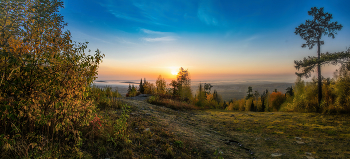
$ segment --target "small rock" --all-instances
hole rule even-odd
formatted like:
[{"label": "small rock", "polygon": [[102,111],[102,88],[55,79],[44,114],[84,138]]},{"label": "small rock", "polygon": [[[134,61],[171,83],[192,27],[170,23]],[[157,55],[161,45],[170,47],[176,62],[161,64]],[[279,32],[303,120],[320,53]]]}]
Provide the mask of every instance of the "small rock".
[{"label": "small rock", "polygon": [[308,152],[305,152],[306,155],[312,156],[312,153]]},{"label": "small rock", "polygon": [[297,144],[306,144],[304,142],[300,141],[296,141]]},{"label": "small rock", "polygon": [[299,137],[295,137],[295,139],[299,140],[303,139]]},{"label": "small rock", "polygon": [[150,131],[150,128],[147,128],[144,130],[145,132]]},{"label": "small rock", "polygon": [[279,157],[283,155],[284,154],[278,153],[272,153],[271,156],[274,157]]}]

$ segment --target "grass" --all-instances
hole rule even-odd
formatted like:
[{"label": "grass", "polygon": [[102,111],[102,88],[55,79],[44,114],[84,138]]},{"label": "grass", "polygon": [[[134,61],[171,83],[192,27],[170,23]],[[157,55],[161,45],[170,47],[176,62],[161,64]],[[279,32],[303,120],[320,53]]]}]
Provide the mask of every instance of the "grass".
[{"label": "grass", "polygon": [[147,101],[148,103],[158,105],[163,106],[176,110],[197,110],[202,109],[199,107],[194,105],[181,101],[171,99],[161,98],[160,98],[156,96],[151,96]]},{"label": "grass", "polygon": [[160,123],[157,119],[144,114],[140,113],[136,106],[132,106],[129,108],[126,129],[124,135],[125,138],[116,138],[115,143],[110,141],[108,134],[114,134],[114,129],[113,125],[117,124],[118,119],[121,119],[123,115],[122,111],[123,103],[118,103],[117,109],[109,107],[99,111],[97,115],[102,116],[103,122],[103,127],[94,137],[90,137],[89,140],[85,140],[81,150],[84,152],[83,158],[176,158],[208,158],[208,155],[200,145],[195,145],[191,140],[187,140],[180,137],[171,132],[166,126]]},{"label": "grass", "polygon": [[[251,148],[254,148],[257,153],[256,155],[263,158],[268,157],[272,153],[276,151],[282,152],[288,154],[289,158],[302,157],[307,151],[321,158],[329,157],[338,158],[350,158],[350,152],[349,146],[350,136],[350,120],[347,115],[325,115],[313,113],[309,113],[267,112],[237,112],[217,110],[206,110],[206,114],[202,115],[202,118],[208,119],[206,124],[210,125],[213,130],[219,131],[223,134],[241,141],[246,145],[251,145]],[[297,139],[294,137],[300,137],[305,144],[296,144]],[[233,115],[235,117],[229,117]]]},{"label": "grass", "polygon": [[[112,101],[108,97],[100,99],[95,103],[98,107],[95,118],[89,126],[80,131],[83,134],[78,156],[71,156],[71,154],[59,154],[60,152],[49,153],[45,156],[66,156],[79,158],[254,158],[271,158],[271,153],[280,153],[284,154],[281,158],[303,158],[307,152],[316,158],[350,158],[350,120],[347,115],[329,115],[314,113],[280,112],[238,112],[214,109],[201,109],[190,104],[169,99],[151,99],[147,101],[159,106],[151,105],[143,101],[133,101],[128,105],[114,97]],[[245,148],[225,143],[228,140],[233,140],[243,144]],[[254,154],[250,155],[244,148],[250,149]],[[296,142],[301,141],[305,143],[300,145]]]}]

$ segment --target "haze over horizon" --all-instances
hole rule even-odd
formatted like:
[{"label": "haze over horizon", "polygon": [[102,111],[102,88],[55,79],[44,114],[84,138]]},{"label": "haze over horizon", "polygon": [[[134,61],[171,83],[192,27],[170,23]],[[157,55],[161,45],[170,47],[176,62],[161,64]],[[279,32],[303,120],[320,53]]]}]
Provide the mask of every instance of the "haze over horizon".
[{"label": "haze over horizon", "polygon": [[[98,80],[136,80],[142,78],[153,80],[160,75],[167,79],[173,79],[177,76],[172,73],[181,67],[188,69],[193,80],[223,80],[246,79],[268,80],[273,79],[283,82],[294,82],[296,78],[294,64],[294,60],[302,60],[305,56],[317,56],[317,48],[309,49],[300,47],[305,41],[298,35],[294,34],[295,28],[312,17],[307,14],[311,7],[324,7],[325,12],[330,12],[333,16],[332,22],[336,21],[344,26],[333,39],[325,36],[321,39],[326,42],[321,47],[321,53],[344,51],[350,46],[350,12],[348,8],[350,1],[328,1],[324,0],[318,1],[236,1],[192,0],[169,1],[105,0],[96,1],[92,0],[63,0],[65,8],[60,11],[68,25],[65,29],[70,30],[74,41],[81,42],[89,41],[88,48],[92,50],[91,55],[98,48],[105,56],[99,68]],[[339,67],[331,66],[324,66],[321,73],[326,77],[332,77],[333,72]]]}]

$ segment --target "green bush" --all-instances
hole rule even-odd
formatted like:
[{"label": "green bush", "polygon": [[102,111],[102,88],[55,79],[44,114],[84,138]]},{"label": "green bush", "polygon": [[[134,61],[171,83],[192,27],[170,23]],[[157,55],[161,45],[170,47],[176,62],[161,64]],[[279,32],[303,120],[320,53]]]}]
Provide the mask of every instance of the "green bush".
[{"label": "green bush", "polygon": [[81,154],[78,149],[82,142],[82,135],[80,129],[88,125],[94,117],[95,107],[92,100],[89,101],[90,85],[97,75],[97,69],[104,55],[97,50],[94,56],[84,54],[88,43],[72,43],[70,31],[62,32],[64,26],[63,17],[56,12],[64,5],[61,1],[39,0],[27,0],[23,3],[18,1],[0,1],[0,70],[1,74],[0,89],[0,158],[4,157],[35,158],[45,156],[49,158],[68,158]]},{"label": "green bush", "polygon": [[336,71],[337,74],[334,86],[335,96],[336,96],[333,109],[338,113],[346,113],[350,112],[350,76],[349,65],[343,65],[337,73]]}]

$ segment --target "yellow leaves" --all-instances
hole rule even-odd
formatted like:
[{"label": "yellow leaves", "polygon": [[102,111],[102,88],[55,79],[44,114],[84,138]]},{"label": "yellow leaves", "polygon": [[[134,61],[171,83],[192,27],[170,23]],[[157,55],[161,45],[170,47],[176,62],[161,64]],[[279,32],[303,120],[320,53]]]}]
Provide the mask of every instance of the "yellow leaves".
[{"label": "yellow leaves", "polygon": [[29,147],[31,147],[33,148],[37,146],[37,143],[31,143],[30,142]]},{"label": "yellow leaves", "polygon": [[3,150],[8,151],[13,149],[13,148],[9,143],[5,143],[3,146]]},{"label": "yellow leaves", "polygon": [[[103,56],[98,54],[92,58],[81,55],[86,47],[85,43],[74,45],[69,32],[62,33],[63,25],[57,21],[59,14],[52,15],[58,10],[59,4],[54,2],[46,6],[40,6],[44,9],[36,9],[31,7],[38,1],[28,1],[24,4],[10,6],[1,11],[0,22],[0,33],[0,45],[5,52],[11,52],[4,59],[11,57],[11,61],[0,60],[0,77],[7,77],[0,85],[0,106],[6,101],[12,109],[5,109],[0,117],[4,117],[15,125],[24,129],[33,131],[33,134],[41,134],[49,136],[53,134],[46,134],[39,125],[43,123],[50,127],[54,127],[55,131],[66,130],[77,132],[77,127],[88,124],[87,119],[94,111],[95,107],[91,101],[82,100],[83,93],[86,93],[86,85],[89,85],[92,81],[87,79],[96,79],[98,65]],[[3,91],[13,90],[11,99],[7,97],[3,96]],[[33,141],[28,145],[29,149],[38,148],[38,144]],[[12,127],[3,129],[0,127],[0,134],[6,134]],[[4,143],[2,147],[6,150],[13,149],[10,144]],[[33,15],[49,15],[40,21]],[[27,28],[21,27],[25,23]],[[79,134],[75,133],[78,137],[73,140],[79,138]],[[6,90],[2,88],[6,85]],[[76,123],[72,123],[73,119]],[[19,123],[23,121],[27,123]]]},{"label": "yellow leaves", "polygon": [[207,94],[206,99],[208,100],[206,101],[211,101],[213,98],[213,94]]}]

